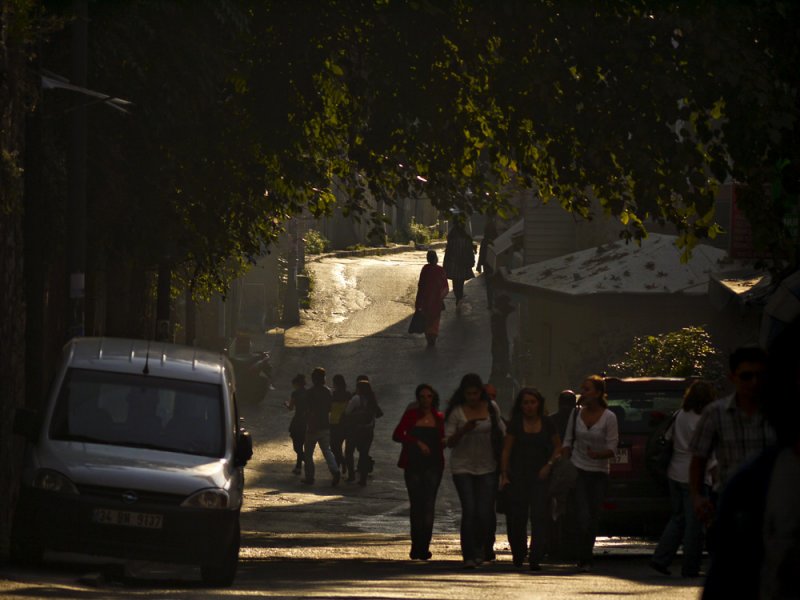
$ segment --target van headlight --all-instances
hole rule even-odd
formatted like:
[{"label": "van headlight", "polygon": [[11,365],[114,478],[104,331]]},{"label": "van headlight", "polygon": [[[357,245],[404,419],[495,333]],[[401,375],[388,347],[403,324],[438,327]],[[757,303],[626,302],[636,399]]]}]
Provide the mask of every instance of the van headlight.
[{"label": "van headlight", "polygon": [[36,474],[33,483],[33,487],[44,491],[68,494],[80,494],[72,481],[64,475],[54,470],[46,469],[40,469]]},{"label": "van headlight", "polygon": [[209,509],[223,509],[228,508],[230,499],[227,491],[220,489],[207,489],[198,492],[188,497],[180,506],[187,507]]}]

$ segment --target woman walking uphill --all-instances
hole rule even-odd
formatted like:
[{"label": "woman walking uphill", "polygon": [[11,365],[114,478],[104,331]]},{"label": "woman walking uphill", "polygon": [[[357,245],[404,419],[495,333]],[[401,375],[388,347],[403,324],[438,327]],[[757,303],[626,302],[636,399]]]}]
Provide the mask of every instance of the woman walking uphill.
[{"label": "woman walking uphill", "polygon": [[[345,410],[345,420],[348,432],[345,450],[345,457],[348,473],[348,482],[354,481],[356,472],[358,473],[358,485],[366,486],[368,474],[372,469],[372,460],[369,454],[374,436],[375,420],[383,415],[369,381],[366,377],[359,376],[356,385],[356,392],[350,400]],[[354,454],[357,449],[359,456],[357,468],[354,464]]]},{"label": "woman walking uphill", "polygon": [[545,541],[548,529],[548,481],[553,463],[560,457],[561,441],[555,426],[544,414],[544,398],[535,388],[523,388],[518,394],[514,403],[502,453],[500,487],[507,490],[509,501],[507,516],[507,532],[515,567],[523,566],[527,548],[527,523],[531,520],[531,538],[529,564],[531,570],[540,570],[540,562],[545,553]]},{"label": "woman walking uphill", "polygon": [[464,295],[464,282],[475,277],[472,269],[475,263],[474,251],[472,238],[466,230],[463,223],[456,222],[448,234],[443,266],[448,279],[453,280],[453,290],[458,307]]},{"label": "woman walking uphill", "polygon": [[304,458],[304,446],[307,424],[307,417],[306,382],[304,374],[297,374],[292,380],[293,390],[289,400],[284,404],[287,409],[295,411],[289,426],[289,431],[296,457],[296,463],[292,472],[297,475],[301,474]]},{"label": "woman walking uphill", "polygon": [[427,253],[427,263],[422,269],[419,277],[415,308],[423,313],[426,325],[425,334],[428,347],[434,346],[439,332],[440,317],[444,306],[443,301],[449,290],[447,279],[444,269],[438,265],[438,257],[436,251],[430,249]]},{"label": "woman walking uphill", "polygon": [[329,420],[330,424],[330,440],[331,450],[337,463],[344,473],[346,473],[346,466],[344,458],[343,448],[346,436],[346,425],[344,417],[344,413],[352,395],[347,389],[346,382],[342,374],[335,374],[332,379],[333,388],[332,391],[332,400]]},{"label": "woman walking uphill", "polygon": [[570,459],[577,469],[577,478],[575,490],[576,532],[576,549],[579,571],[590,571],[600,510],[607,488],[610,469],[610,460],[614,457],[618,442],[618,424],[615,414],[607,408],[604,378],[599,375],[591,375],[585,379],[580,388],[580,408],[574,411],[568,424],[561,456]]},{"label": "woman walking uphill", "polygon": [[415,393],[417,405],[407,408],[393,434],[393,440],[403,444],[398,466],[404,469],[404,477],[410,504],[411,550],[409,555],[411,559],[428,560],[431,556],[429,549],[433,528],[436,497],[442,477],[444,465],[443,443],[444,435],[444,417],[438,409],[439,397],[435,390],[429,385],[424,383],[417,386]]},{"label": "woman walking uphill", "polygon": [[681,573],[685,577],[695,577],[699,575],[702,555],[703,525],[696,516],[689,486],[689,468],[692,456],[689,450],[689,443],[705,407],[715,399],[714,389],[710,383],[703,381],[694,381],[686,391],[682,407],[675,416],[672,430],[673,454],[667,471],[668,485],[672,510],[671,517],[663,532],[650,564],[652,568],[663,574],[669,574],[669,567],[676,555],[679,546],[683,543],[683,561]]},{"label": "woman walking uphill", "polygon": [[450,461],[453,478],[462,509],[460,533],[462,557],[466,568],[474,568],[490,556],[493,550],[489,545],[495,522],[495,502],[497,486],[497,474],[505,431],[505,426],[498,406],[490,400],[483,389],[483,382],[478,374],[466,374],[446,407],[445,428],[447,446],[452,448]]}]

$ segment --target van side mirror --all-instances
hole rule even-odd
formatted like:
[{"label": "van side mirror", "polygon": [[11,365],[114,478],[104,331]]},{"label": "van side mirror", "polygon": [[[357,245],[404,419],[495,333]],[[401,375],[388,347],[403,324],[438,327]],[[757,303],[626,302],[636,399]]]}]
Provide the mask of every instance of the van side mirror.
[{"label": "van side mirror", "polygon": [[236,437],[236,447],[234,453],[234,466],[241,467],[245,466],[252,456],[253,454],[253,449],[252,438],[250,432],[243,428],[240,428]]},{"label": "van side mirror", "polygon": [[41,415],[36,411],[24,408],[17,408],[14,413],[13,424],[13,433],[22,436],[32,443],[36,442],[39,436],[42,423]]}]

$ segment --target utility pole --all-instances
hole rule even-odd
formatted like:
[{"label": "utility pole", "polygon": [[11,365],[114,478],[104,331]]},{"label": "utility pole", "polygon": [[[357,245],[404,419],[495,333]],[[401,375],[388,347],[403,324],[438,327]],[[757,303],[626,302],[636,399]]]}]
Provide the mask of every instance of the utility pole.
[{"label": "utility pole", "polygon": [[297,284],[298,265],[300,240],[299,240],[297,219],[293,216],[289,221],[288,225],[287,284],[284,301],[284,309],[283,320],[284,324],[290,326],[299,324],[300,320],[299,313],[299,302]]},{"label": "utility pole", "polygon": [[[69,296],[67,322],[67,332],[68,338],[85,335],[85,288],[87,227],[86,223],[87,141],[87,112],[84,100],[76,95],[71,115],[71,137],[68,156],[68,228],[67,255],[69,278]],[[88,0],[72,0],[75,19],[72,26],[72,82],[76,85],[86,88],[88,64]]]}]

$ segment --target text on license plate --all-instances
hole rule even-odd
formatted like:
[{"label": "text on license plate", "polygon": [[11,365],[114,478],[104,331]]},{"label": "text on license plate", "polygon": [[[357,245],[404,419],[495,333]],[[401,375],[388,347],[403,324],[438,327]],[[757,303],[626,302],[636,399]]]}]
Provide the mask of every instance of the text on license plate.
[{"label": "text on license plate", "polygon": [[628,464],[630,461],[629,452],[629,448],[618,448],[615,455],[615,464]]},{"label": "text on license plate", "polygon": [[149,513],[145,513],[98,508],[93,510],[92,519],[94,523],[153,529],[161,529],[163,525],[163,515]]}]

